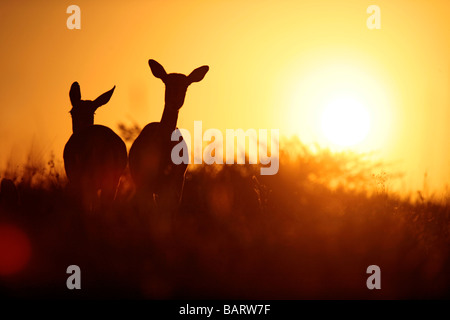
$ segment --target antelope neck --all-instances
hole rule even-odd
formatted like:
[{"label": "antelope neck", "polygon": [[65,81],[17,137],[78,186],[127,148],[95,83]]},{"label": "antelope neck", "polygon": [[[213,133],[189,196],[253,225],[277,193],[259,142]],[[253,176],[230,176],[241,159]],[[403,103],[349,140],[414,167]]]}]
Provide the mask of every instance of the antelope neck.
[{"label": "antelope neck", "polygon": [[162,117],[160,122],[164,129],[170,132],[171,133],[174,129],[175,131],[176,127],[178,116],[179,111],[172,108],[166,105],[163,112]]},{"label": "antelope neck", "polygon": [[86,125],[86,124],[73,121],[72,122],[72,132],[75,133],[81,132],[86,129],[91,127],[92,125],[93,127],[93,122],[92,124],[90,123]]}]

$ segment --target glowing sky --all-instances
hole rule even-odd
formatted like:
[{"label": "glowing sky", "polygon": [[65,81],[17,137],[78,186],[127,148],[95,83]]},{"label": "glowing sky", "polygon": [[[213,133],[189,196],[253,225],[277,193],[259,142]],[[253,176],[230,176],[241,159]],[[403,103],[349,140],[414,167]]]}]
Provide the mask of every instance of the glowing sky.
[{"label": "glowing sky", "polygon": [[[37,155],[45,158],[51,150],[61,159],[63,147],[71,133],[70,105],[68,93],[72,81],[79,81],[83,99],[92,99],[116,85],[116,90],[109,103],[97,111],[95,121],[117,129],[117,123],[135,121],[142,126],[151,121],[159,121],[163,107],[164,85],[150,73],[147,62],[151,57],[161,63],[168,72],[190,73],[195,68],[207,64],[210,70],[204,80],[191,86],[180,114],[178,126],[192,131],[194,120],[203,120],[203,128],[280,129],[280,135],[289,136],[296,133],[306,143],[317,141],[326,146],[328,142],[320,128],[320,115],[327,97],[348,91],[366,106],[371,118],[371,129],[365,141],[355,147],[358,151],[375,150],[384,161],[395,163],[396,169],[406,174],[400,185],[411,190],[422,188],[424,172],[428,172],[429,186],[441,192],[450,179],[450,153],[448,145],[450,134],[450,38],[450,1],[342,1],[338,0],[276,1],[81,1],[69,1],[2,1],[0,5],[0,37],[2,45],[0,65],[0,161],[4,162],[12,153],[18,157],[29,150],[33,142]],[[71,3],[81,7],[81,30],[68,30],[66,9]],[[381,30],[368,30],[366,7],[375,3],[381,8]]]}]

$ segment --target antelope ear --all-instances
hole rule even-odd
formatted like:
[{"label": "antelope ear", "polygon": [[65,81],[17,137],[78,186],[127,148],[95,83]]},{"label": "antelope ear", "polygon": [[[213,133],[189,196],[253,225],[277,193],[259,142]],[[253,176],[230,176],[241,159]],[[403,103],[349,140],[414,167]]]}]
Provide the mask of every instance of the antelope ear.
[{"label": "antelope ear", "polygon": [[78,83],[79,82],[74,82],[71,86],[71,88],[69,94],[70,99],[71,103],[73,106],[81,100],[81,96],[80,87]]},{"label": "antelope ear", "polygon": [[163,81],[164,81],[167,75],[167,74],[162,65],[157,62],[157,61],[150,59],[148,62],[151,70],[153,74],[155,77],[160,79]]},{"label": "antelope ear", "polygon": [[194,82],[198,82],[202,80],[208,71],[209,70],[209,66],[203,66],[201,67],[200,67],[191,72],[191,73],[188,77],[188,79],[190,83]]},{"label": "antelope ear", "polygon": [[104,93],[97,98],[93,101],[95,108],[97,108],[107,103],[110,99],[115,89],[115,85],[112,89]]}]

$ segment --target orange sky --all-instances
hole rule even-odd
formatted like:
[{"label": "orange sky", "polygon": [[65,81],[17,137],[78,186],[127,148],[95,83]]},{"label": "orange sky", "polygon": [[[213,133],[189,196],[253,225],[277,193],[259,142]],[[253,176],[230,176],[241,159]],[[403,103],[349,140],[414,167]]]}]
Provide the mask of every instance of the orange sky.
[{"label": "orange sky", "polygon": [[[0,37],[2,45],[0,65],[0,162],[4,162],[11,153],[18,155],[28,151],[32,142],[42,158],[52,150],[61,159],[63,147],[71,133],[70,105],[68,93],[72,81],[79,81],[83,99],[92,99],[116,85],[116,89],[109,103],[97,111],[95,121],[117,129],[117,123],[134,120],[141,125],[159,120],[162,112],[164,87],[160,80],[153,77],[147,65],[148,58],[156,59],[170,72],[188,73],[205,63],[211,67],[204,81],[191,85],[177,125],[192,131],[194,120],[202,120],[204,130],[208,128],[256,128],[279,129],[282,136],[297,134],[307,143],[317,141],[326,146],[316,122],[321,98],[344,85],[362,95],[373,117],[372,132],[356,151],[374,150],[383,160],[397,164],[395,169],[406,173],[400,185],[405,189],[414,190],[423,187],[423,175],[427,172],[429,186],[441,193],[450,179],[450,152],[448,146],[450,134],[450,36],[450,1],[349,1],[332,0],[282,1],[153,1],[135,0],[131,1],[48,1],[0,2]],[[381,7],[381,30],[369,30],[366,26],[366,7],[375,3]],[[66,26],[66,7],[76,3],[81,9],[81,30],[68,30]]]}]

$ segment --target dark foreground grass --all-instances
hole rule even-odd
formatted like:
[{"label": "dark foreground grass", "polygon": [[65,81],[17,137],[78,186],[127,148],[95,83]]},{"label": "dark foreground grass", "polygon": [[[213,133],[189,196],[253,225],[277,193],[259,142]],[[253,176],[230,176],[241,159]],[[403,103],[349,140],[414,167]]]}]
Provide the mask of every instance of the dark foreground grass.
[{"label": "dark foreground grass", "polygon": [[[133,201],[133,187],[128,174],[123,175],[115,206],[109,210],[92,213],[83,212],[67,191],[65,176],[52,160],[46,165],[27,164],[22,172],[7,171],[1,176],[11,178],[18,187],[20,202],[16,207],[1,207],[0,223],[16,226],[24,231],[31,243],[31,258],[24,270],[12,275],[0,277],[0,293],[5,297],[120,298],[181,299],[188,298],[267,299],[381,299],[450,298],[450,208],[448,202],[439,203],[424,199],[415,202],[391,195],[384,191],[385,178],[375,175],[379,167],[363,160],[361,156],[346,154],[332,154],[324,150],[314,154],[297,142],[292,142],[291,153],[282,152],[279,174],[272,176],[260,176],[258,168],[250,165],[220,166],[198,166],[188,172],[182,204],[178,215],[172,223],[140,208]],[[73,291],[66,289],[66,267],[74,264],[81,267],[82,290]],[[378,265],[381,269],[381,290],[369,290],[366,286],[368,265]]]}]

